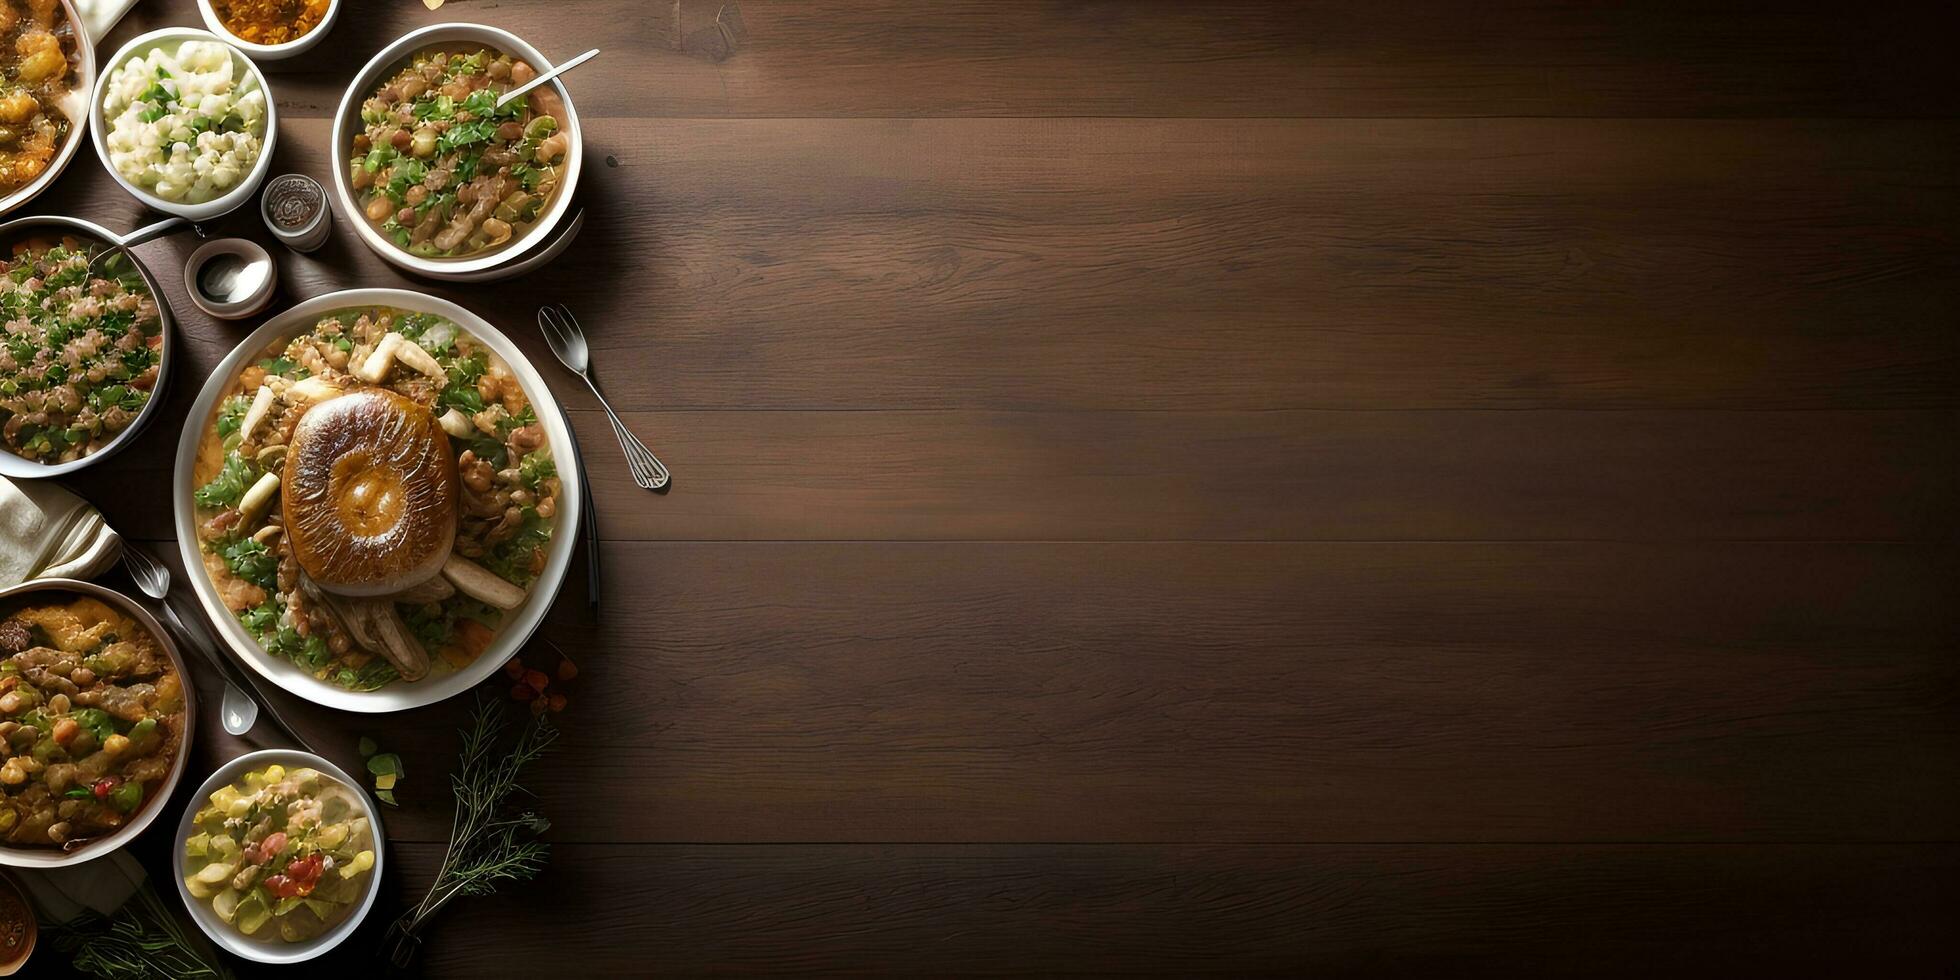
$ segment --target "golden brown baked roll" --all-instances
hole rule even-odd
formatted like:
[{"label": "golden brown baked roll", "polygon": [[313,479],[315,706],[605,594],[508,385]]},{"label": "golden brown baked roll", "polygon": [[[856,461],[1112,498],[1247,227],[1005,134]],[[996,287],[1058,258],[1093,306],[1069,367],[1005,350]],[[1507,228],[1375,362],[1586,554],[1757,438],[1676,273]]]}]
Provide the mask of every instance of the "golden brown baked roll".
[{"label": "golden brown baked roll", "polygon": [[426,407],[386,389],[365,389],[329,399],[308,409],[293,431],[280,487],[286,531],[295,559],[312,580],[327,591],[353,596],[388,595],[416,585],[438,574],[451,550],[457,527],[457,474],[446,436]]}]

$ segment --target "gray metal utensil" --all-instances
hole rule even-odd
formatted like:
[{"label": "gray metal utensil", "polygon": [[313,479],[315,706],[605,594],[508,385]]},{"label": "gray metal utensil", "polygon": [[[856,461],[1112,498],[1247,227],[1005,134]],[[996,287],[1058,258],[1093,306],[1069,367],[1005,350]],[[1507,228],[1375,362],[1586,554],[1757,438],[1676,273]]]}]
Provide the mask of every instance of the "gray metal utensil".
[{"label": "gray metal utensil", "polygon": [[[140,590],[161,606],[168,621],[225,679],[225,689],[221,707],[222,722],[227,732],[233,735],[245,735],[255,722],[263,701],[248,678],[240,678],[235,667],[227,662],[216,649],[209,635],[192,629],[176,612],[169,598],[170,573],[167,567],[134,545],[125,543],[122,556],[124,564]],[[264,705],[267,716],[293,742],[303,748],[311,749],[270,705]]]},{"label": "gray metal utensil", "polygon": [[509,90],[499,97],[494,105],[499,109],[514,99],[542,85],[599,54],[599,49],[594,48],[564,62],[539,75],[532,80]]},{"label": "gray metal utensil", "polygon": [[670,477],[668,470],[626,427],[599,390],[589,371],[589,348],[581,327],[569,308],[561,304],[556,307],[542,306],[538,313],[538,324],[555,356],[568,369],[585,381],[605,411],[624,452],[636,484],[645,489],[660,490],[668,484]]}]

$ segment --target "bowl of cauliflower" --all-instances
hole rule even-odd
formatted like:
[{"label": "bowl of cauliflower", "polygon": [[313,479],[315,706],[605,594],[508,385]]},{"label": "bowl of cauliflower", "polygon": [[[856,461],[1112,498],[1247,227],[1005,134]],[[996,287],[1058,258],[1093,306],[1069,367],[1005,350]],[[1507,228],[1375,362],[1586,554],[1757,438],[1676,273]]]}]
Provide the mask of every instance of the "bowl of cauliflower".
[{"label": "bowl of cauliflower", "polygon": [[135,37],[108,59],[93,102],[91,117],[94,146],[105,168],[130,193],[153,208],[198,222],[218,217],[244,204],[267,177],[276,138],[276,112],[263,74],[251,59],[232,45],[206,31],[170,27]]}]

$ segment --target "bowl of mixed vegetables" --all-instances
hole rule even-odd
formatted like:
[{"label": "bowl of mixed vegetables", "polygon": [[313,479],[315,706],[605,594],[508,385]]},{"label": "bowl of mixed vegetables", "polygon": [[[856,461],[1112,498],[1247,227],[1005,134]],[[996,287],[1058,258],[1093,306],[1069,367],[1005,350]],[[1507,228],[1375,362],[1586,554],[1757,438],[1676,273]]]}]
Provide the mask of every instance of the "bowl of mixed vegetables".
[{"label": "bowl of mixed vegetables", "polygon": [[49,868],[81,862],[114,851],[136,836],[153,820],[185,769],[195,716],[195,695],[173,643],[161,628],[138,604],[108,589],[83,581],[47,578],[0,590],[0,777],[0,864]]},{"label": "bowl of mixed vegetables", "polygon": [[264,750],[244,755],[219,768],[194,794],[179,825],[173,857],[178,892],[198,925],[215,942],[241,957],[265,963],[292,963],[322,955],[350,935],[372,907],[382,873],[383,848],[382,826],[360,785],[324,758],[296,750]]},{"label": "bowl of mixed vegetables", "polygon": [[0,319],[7,327],[0,339],[0,474],[17,479],[61,476],[103,460],[127,446],[150,420],[169,376],[172,318],[163,293],[142,263],[126,250],[90,264],[117,241],[118,235],[88,221],[60,216],[36,216],[0,224]]},{"label": "bowl of mixed vegetables", "polygon": [[388,262],[433,278],[474,281],[528,270],[532,258],[567,236],[552,234],[566,219],[583,160],[579,120],[561,80],[555,80],[499,106],[499,97],[552,67],[539,51],[511,33],[484,25],[451,23],[411,31],[376,55],[356,76],[339,106],[334,127],[334,177],[337,198],[360,239]]}]

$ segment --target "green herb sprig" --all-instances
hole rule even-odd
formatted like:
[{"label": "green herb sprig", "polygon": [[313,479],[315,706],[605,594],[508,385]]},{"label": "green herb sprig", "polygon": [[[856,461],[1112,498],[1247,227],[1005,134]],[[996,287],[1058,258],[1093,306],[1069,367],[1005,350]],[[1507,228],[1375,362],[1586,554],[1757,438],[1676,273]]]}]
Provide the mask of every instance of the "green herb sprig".
[{"label": "green herb sprig", "polygon": [[232,980],[232,973],[204,948],[194,942],[177,921],[171,909],[165,906],[152,885],[146,881],[128,902],[107,919],[93,916],[53,931],[52,939],[56,948],[71,955],[71,966],[78,972],[109,980]]},{"label": "green herb sprig", "polygon": [[426,895],[392,925],[386,941],[388,958],[399,968],[408,969],[421,943],[420,932],[441,909],[458,896],[492,895],[503,883],[534,878],[546,864],[550,848],[536,837],[550,827],[546,819],[529,810],[513,812],[510,798],[524,791],[518,782],[527,766],[544,755],[559,733],[544,716],[537,716],[523,726],[508,752],[500,756],[492,754],[508,728],[502,703],[479,692],[469,728],[463,731],[458,770],[451,777],[455,806],[448,846],[435,879]]}]

